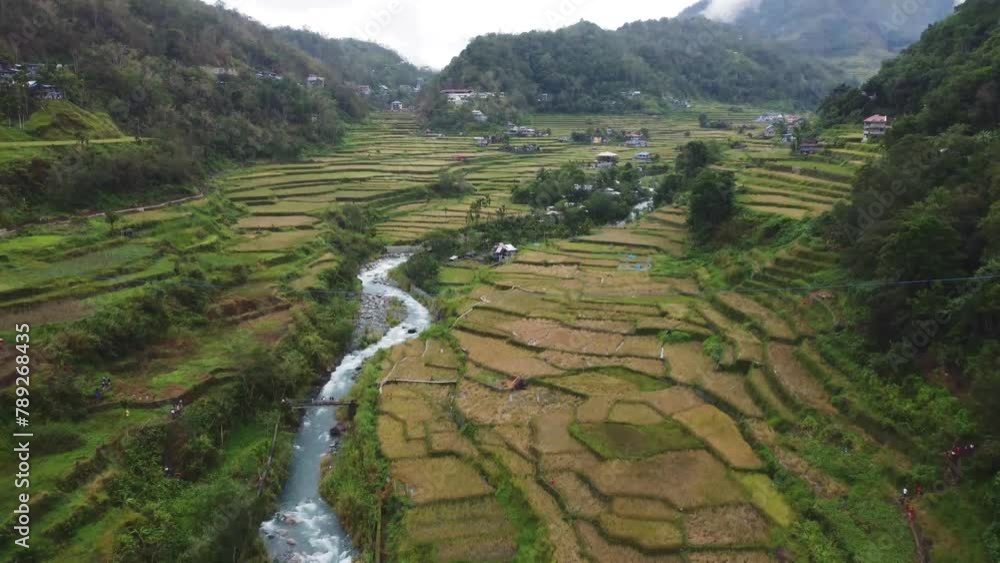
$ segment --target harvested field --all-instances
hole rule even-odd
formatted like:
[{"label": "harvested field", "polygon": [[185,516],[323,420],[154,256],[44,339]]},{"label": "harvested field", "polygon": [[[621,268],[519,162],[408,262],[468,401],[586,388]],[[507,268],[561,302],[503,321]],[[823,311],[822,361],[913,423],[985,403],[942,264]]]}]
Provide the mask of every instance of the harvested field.
[{"label": "harvested field", "polygon": [[736,311],[760,326],[769,337],[789,342],[797,340],[797,335],[784,319],[777,315],[770,309],[744,295],[733,293],[719,293],[716,298],[727,307]]},{"label": "harvested field", "polygon": [[432,506],[419,506],[407,511],[402,522],[407,534],[404,550],[412,549],[422,544],[436,545],[440,561],[470,560],[488,562],[508,562],[516,553],[515,531],[507,518],[501,505],[494,498],[484,497],[480,499],[436,504]]},{"label": "harvested field", "polygon": [[636,497],[615,497],[611,504],[611,511],[623,518],[645,520],[660,520],[677,521],[682,518],[682,514],[662,501],[658,500]]},{"label": "harvested field", "polygon": [[609,543],[593,524],[579,520],[576,525],[577,531],[583,540],[588,552],[595,561],[620,563],[684,563],[684,559],[679,555],[647,555],[633,548],[623,545]]},{"label": "harvested field", "polygon": [[698,507],[746,502],[747,495],[746,490],[730,476],[724,465],[705,450],[666,453],[639,461],[624,461],[618,460],[606,461],[595,467],[586,470],[586,475],[596,489],[606,496],[638,496],[663,500],[674,506],[687,510]]},{"label": "harvested field", "polygon": [[625,395],[643,391],[648,391],[666,388],[667,385],[657,380],[622,370],[623,373],[615,373],[614,368],[608,368],[609,373],[603,373],[599,371],[582,373],[574,375],[552,378],[546,378],[546,382],[568,390],[590,396],[601,395]]},{"label": "harvested field", "polygon": [[495,425],[516,424],[524,423],[539,413],[562,409],[573,409],[583,401],[578,397],[536,385],[525,392],[513,393],[496,391],[478,383],[463,379],[458,384],[455,400],[456,406],[472,420],[481,424]]},{"label": "harvested field", "polygon": [[576,417],[577,421],[584,423],[589,423],[604,422],[607,418],[610,411],[615,401],[614,396],[599,396],[591,398],[582,404],[577,408]]},{"label": "harvested field", "polygon": [[477,497],[489,494],[491,490],[483,478],[471,465],[454,457],[436,457],[432,458],[410,459],[393,461],[391,471],[393,478],[402,485],[405,493],[418,505],[448,500],[459,500]]},{"label": "harvested field", "polygon": [[528,378],[542,376],[556,375],[561,374],[560,370],[536,358],[528,351],[511,345],[501,340],[479,336],[465,331],[454,331],[455,335],[463,349],[468,355],[470,361],[495,371],[508,375]]},{"label": "harvested field", "polygon": [[744,551],[704,551],[692,552],[688,554],[688,563],[773,563],[774,560],[769,553],[765,552],[751,551]]},{"label": "harvested field", "polygon": [[541,519],[548,528],[548,536],[554,548],[553,560],[562,563],[583,563],[584,559],[572,528],[566,519],[556,500],[539,485],[530,479],[519,479],[515,482],[525,495],[531,508]]},{"label": "harvested field", "polygon": [[551,412],[545,412],[535,417],[532,421],[533,446],[540,454],[571,453],[583,450],[584,446],[570,434],[570,426],[573,422],[573,413],[570,409]]},{"label": "harvested field", "polygon": [[674,418],[685,426],[696,436],[708,444],[713,449],[728,463],[734,468],[748,470],[761,469],[763,464],[743,437],[735,423],[730,417],[712,405],[704,405],[675,414]]},{"label": "harvested field", "polygon": [[685,537],[688,543],[695,546],[766,546],[769,538],[770,525],[766,518],[751,505],[737,505],[705,508],[697,510],[687,515],[684,525]]},{"label": "harvested field", "polygon": [[714,372],[694,383],[696,386],[714,395],[748,417],[761,417],[765,414],[755,402],[746,389],[746,376],[722,372]]},{"label": "harvested field", "polygon": [[637,396],[636,398],[645,402],[657,410],[665,416],[671,416],[676,413],[690,409],[704,403],[690,388],[682,387],[674,387],[665,390],[646,393]]},{"label": "harvested field", "polygon": [[571,472],[561,472],[554,475],[543,477],[552,487],[557,491],[570,516],[580,516],[593,519],[606,511],[605,503],[590,488],[588,484],[575,473]]},{"label": "harvested field", "polygon": [[426,456],[428,452],[425,441],[421,439],[408,439],[406,435],[406,428],[404,424],[389,416],[379,416],[377,428],[379,441],[383,454],[390,459],[415,458]]},{"label": "harvested field", "polygon": [[645,550],[667,550],[676,549],[683,545],[683,533],[678,526],[668,521],[644,520],[630,519],[615,515],[605,514],[600,517],[600,526],[611,539],[638,546]]},{"label": "harvested field", "polygon": [[831,405],[829,396],[822,386],[801,364],[794,356],[794,346],[772,343],[768,349],[768,354],[771,371],[777,381],[786,392],[797,400],[817,410],[828,413],[835,413],[836,409]]},{"label": "harvested field", "polygon": [[605,367],[624,367],[634,371],[655,377],[663,377],[666,373],[666,366],[662,361],[642,358],[614,357],[588,356],[551,350],[547,350],[538,355],[538,358],[555,367],[564,370],[581,370]]},{"label": "harvested field", "polygon": [[502,324],[499,328],[512,334],[516,340],[528,346],[570,352],[595,355],[609,355],[616,354],[623,344],[623,337],[607,333],[592,332],[567,328],[553,321],[538,319],[524,319]]},{"label": "harvested field", "polygon": [[657,412],[650,407],[644,404],[618,401],[612,408],[608,417],[608,422],[632,425],[652,425],[657,424],[663,421],[663,417]]},{"label": "harvested field", "polygon": [[681,383],[692,384],[715,371],[715,364],[703,351],[701,342],[688,342],[680,344],[669,344],[664,347],[665,357],[670,366],[670,374],[671,378]]},{"label": "harvested field", "polygon": [[433,432],[429,437],[431,453],[436,455],[441,454],[454,454],[460,457],[473,458],[478,454],[470,442],[456,430],[451,432]]}]

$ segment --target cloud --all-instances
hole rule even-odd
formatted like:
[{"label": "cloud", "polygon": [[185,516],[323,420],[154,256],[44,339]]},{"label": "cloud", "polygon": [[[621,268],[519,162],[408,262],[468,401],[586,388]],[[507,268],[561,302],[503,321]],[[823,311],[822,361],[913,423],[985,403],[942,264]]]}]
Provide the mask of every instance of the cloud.
[{"label": "cloud", "polygon": [[748,9],[756,10],[760,7],[761,0],[710,0],[709,4],[704,10],[703,15],[709,19],[726,22],[731,22],[737,18],[741,13]]},{"label": "cloud", "polygon": [[493,32],[518,33],[534,30],[545,30],[568,26],[583,20],[591,21],[607,29],[613,29],[632,21],[674,16],[695,0],[635,0],[617,4],[610,11],[607,4],[598,0],[505,0],[501,2],[470,2],[466,0],[271,0],[227,0],[227,4],[269,26],[305,27],[332,37],[353,37],[372,41],[391,47],[413,63],[441,68],[462,51],[472,37]]}]

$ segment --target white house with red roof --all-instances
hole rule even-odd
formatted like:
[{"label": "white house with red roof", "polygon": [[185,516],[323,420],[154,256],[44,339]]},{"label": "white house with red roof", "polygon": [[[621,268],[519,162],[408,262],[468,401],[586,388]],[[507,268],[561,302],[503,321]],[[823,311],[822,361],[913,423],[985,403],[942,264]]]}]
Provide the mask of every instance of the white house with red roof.
[{"label": "white house with red roof", "polygon": [[869,140],[883,138],[890,127],[888,117],[884,115],[875,114],[864,120],[863,133],[863,142],[867,143]]}]

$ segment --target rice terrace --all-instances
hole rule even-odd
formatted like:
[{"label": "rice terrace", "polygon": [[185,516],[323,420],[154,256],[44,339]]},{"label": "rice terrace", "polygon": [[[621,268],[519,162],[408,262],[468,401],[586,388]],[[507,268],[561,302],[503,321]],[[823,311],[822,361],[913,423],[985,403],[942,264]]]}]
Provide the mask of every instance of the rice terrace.
[{"label": "rice terrace", "polygon": [[[891,16],[882,4],[708,0],[664,6],[573,4],[574,10],[530,32],[497,33],[546,9],[513,0],[450,21],[434,3],[359,16],[366,37],[335,39],[333,21],[360,8],[266,4],[325,31],[268,26],[275,14],[245,1],[67,0],[52,6],[0,1],[0,398],[6,431],[0,562],[455,563],[1000,563],[1000,204],[1000,114],[996,111],[999,6],[996,0],[929,0],[888,32],[871,24]],[[405,57],[384,44],[405,44],[404,23],[420,40]],[[460,22],[463,51],[444,56]]]}]

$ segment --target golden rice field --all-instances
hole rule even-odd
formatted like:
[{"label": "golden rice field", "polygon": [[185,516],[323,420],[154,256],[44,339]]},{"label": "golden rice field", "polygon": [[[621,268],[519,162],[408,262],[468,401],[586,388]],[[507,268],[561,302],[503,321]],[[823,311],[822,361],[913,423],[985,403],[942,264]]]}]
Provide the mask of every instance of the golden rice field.
[{"label": "golden rice field", "polygon": [[[414,374],[437,378],[428,352],[452,351],[446,374],[456,382],[449,386],[406,384],[385,386],[381,401],[380,444],[393,463],[397,491],[410,497],[419,511],[440,510],[446,515],[474,503],[489,503],[501,476],[512,478],[546,528],[557,561],[771,561],[772,539],[800,518],[777,490],[757,449],[760,433],[777,416],[790,419],[802,411],[836,412],[821,382],[796,360],[810,332],[790,313],[801,305],[788,302],[780,308],[751,292],[716,295],[703,290],[695,278],[655,276],[647,266],[654,252],[684,253],[685,237],[681,210],[665,207],[624,228],[607,228],[583,239],[532,246],[509,263],[496,267],[464,263],[449,270],[490,269],[489,275],[473,274],[452,282],[459,307],[448,339],[401,346],[382,367],[388,381]],[[467,539],[440,543],[404,517],[408,543],[444,546],[439,561],[508,560],[514,531],[506,523],[490,521],[490,543],[475,542],[476,519],[450,525],[454,535]],[[794,474],[842,493],[833,479],[785,449],[779,459]],[[732,362],[718,364],[702,350],[702,341],[715,334],[732,347]],[[476,430],[455,435],[453,408]],[[802,249],[801,257],[820,269],[827,257]],[[666,342],[661,335],[672,332],[688,334],[689,342]],[[526,390],[510,391],[506,385],[516,377],[527,381]]]}]

